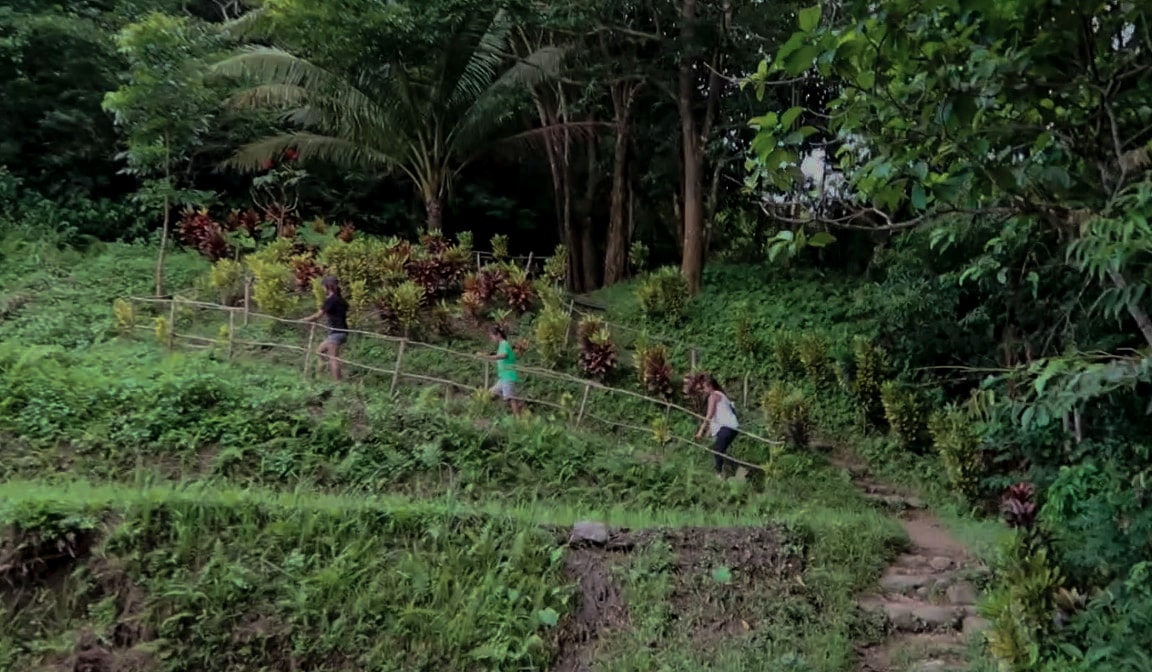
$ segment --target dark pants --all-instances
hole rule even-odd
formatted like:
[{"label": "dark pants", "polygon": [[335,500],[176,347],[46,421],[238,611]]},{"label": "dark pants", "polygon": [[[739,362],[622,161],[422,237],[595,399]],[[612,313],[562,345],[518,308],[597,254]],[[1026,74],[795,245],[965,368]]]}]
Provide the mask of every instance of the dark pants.
[{"label": "dark pants", "polygon": [[737,435],[737,431],[728,427],[722,427],[716,435],[712,449],[714,453],[716,473],[723,474],[725,466],[730,465],[734,473],[738,465],[726,456],[729,448]]}]

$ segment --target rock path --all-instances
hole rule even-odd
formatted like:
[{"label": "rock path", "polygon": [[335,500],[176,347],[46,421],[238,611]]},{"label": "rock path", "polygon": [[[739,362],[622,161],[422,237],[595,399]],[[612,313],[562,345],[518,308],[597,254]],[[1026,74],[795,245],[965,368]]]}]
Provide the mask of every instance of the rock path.
[{"label": "rock path", "polygon": [[976,606],[980,596],[978,586],[989,571],[927,511],[923,502],[892,487],[873,481],[864,467],[844,464],[866,497],[891,513],[901,522],[910,540],[910,547],[889,566],[873,591],[858,598],[860,608],[877,615],[884,622],[886,637],[881,643],[862,647],[857,672],[962,672],[968,669],[966,655],[969,639],[986,628],[988,623],[977,615]]}]

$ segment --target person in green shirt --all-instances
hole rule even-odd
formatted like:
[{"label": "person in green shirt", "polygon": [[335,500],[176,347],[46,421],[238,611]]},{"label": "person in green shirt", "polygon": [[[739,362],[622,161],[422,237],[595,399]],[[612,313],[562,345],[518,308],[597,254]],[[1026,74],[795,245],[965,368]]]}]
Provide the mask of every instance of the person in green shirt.
[{"label": "person in green shirt", "polygon": [[489,336],[498,345],[495,355],[485,355],[490,360],[496,362],[497,380],[490,392],[496,396],[508,401],[514,414],[519,416],[523,409],[523,402],[515,396],[515,387],[519,379],[516,369],[516,354],[508,340],[503,328],[498,325],[493,325],[489,331]]}]

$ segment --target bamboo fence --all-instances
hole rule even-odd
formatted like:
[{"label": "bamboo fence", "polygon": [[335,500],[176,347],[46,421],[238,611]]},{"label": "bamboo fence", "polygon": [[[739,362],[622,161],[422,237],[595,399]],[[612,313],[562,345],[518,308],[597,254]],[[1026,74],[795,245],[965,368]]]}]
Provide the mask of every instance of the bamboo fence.
[{"label": "bamboo fence", "polygon": [[[314,352],[319,330],[326,332],[326,328],[311,321],[282,318],[250,311],[248,304],[236,307],[178,298],[129,297],[124,300],[133,305],[144,304],[168,309],[168,332],[165,340],[168,348],[173,348],[178,341],[186,341],[201,347],[222,348],[232,359],[238,347],[280,350],[302,356],[302,374],[307,377],[314,361],[318,364],[319,356]],[[346,366],[390,377],[389,392],[395,392],[400,380],[407,380],[474,392],[486,391],[490,383],[490,360],[484,355],[472,354],[437,345],[365,330],[347,329],[348,333],[396,345],[397,357],[391,369],[342,358],[336,360]],[[640,401],[662,411],[667,420],[675,413],[700,423],[705,417],[693,410],[669,401],[540,367],[517,366],[517,371],[524,375],[557,381],[580,389],[580,406],[570,420],[577,427],[590,420],[611,428],[643,433],[651,437],[655,431],[650,427],[641,427],[598,416],[588,410],[589,395],[593,390],[611,395],[617,395]],[[425,349],[450,358],[484,364],[484,388],[469,383],[404,369],[405,355],[409,348]],[[242,339],[237,336],[237,321],[247,326],[253,318],[286,325],[304,326],[308,328],[308,345],[303,346],[286,343]],[[227,313],[227,342],[220,336],[215,337],[178,333],[176,326],[179,308]],[[549,400],[534,398],[521,398],[529,405],[545,407],[571,414],[572,408]],[[740,429],[739,435],[768,446],[779,446],[781,442]],[[670,433],[668,439],[716,454],[711,448]],[[724,455],[729,461],[751,470],[760,470],[761,466]],[[135,324],[134,329],[154,331],[152,326]]]}]

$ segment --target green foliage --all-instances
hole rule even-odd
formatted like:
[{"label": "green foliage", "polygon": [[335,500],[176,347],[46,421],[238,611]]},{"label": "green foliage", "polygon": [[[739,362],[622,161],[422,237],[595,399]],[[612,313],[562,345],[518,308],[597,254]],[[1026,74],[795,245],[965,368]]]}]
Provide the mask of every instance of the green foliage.
[{"label": "green foliage", "polygon": [[561,285],[565,282],[568,273],[569,255],[567,247],[562,244],[557,245],[552,255],[546,260],[543,273],[546,279],[554,285]]},{"label": "green foliage", "polygon": [[907,449],[915,449],[920,445],[924,438],[927,427],[923,409],[914,389],[895,381],[886,381],[881,386],[880,394],[885,419],[892,436],[900,447]]},{"label": "green foliage", "polygon": [[980,436],[973,420],[969,415],[958,407],[954,406],[935,412],[929,417],[927,425],[935,449],[942,459],[950,485],[955,493],[969,501],[976,501],[983,476],[985,472],[983,448]]},{"label": "green foliage", "polygon": [[566,310],[560,305],[546,302],[543,309],[536,318],[535,325],[535,343],[537,351],[546,366],[554,367],[564,360],[567,352],[567,341],[571,320]]},{"label": "green foliage", "polygon": [[804,371],[803,364],[798,346],[797,339],[794,333],[781,329],[773,334],[771,345],[771,350],[773,362],[777,371],[786,379],[793,379],[799,377]]},{"label": "green foliage", "polygon": [[503,261],[507,259],[509,255],[509,251],[508,247],[509,241],[508,236],[504,234],[496,234],[491,237],[490,244],[492,253],[497,261]]},{"label": "green foliage", "polygon": [[800,336],[795,347],[795,356],[801,364],[808,379],[816,386],[822,386],[834,380],[835,375],[829,350],[830,346],[828,339],[822,334],[811,332],[806,332]]},{"label": "green foliage", "polygon": [[406,336],[411,334],[412,330],[419,322],[419,312],[425,300],[426,296],[424,288],[411,281],[406,281],[386,291],[386,303]]},{"label": "green foliage", "polygon": [[601,318],[594,316],[587,316],[580,321],[577,330],[577,336],[580,350],[579,361],[581,369],[587,376],[595,380],[604,381],[616,368],[618,363],[616,347],[608,327]]},{"label": "green foliage", "polygon": [[365,286],[375,291],[390,286],[403,278],[404,264],[408,256],[397,240],[386,240],[375,237],[358,236],[349,242],[337,241],[323,248],[319,256],[319,261],[345,285],[350,286],[357,282],[363,282]]},{"label": "green foliage", "polygon": [[636,353],[637,370],[644,389],[651,395],[658,398],[671,399],[674,393],[673,379],[674,375],[671,365],[668,349],[664,345],[657,344],[653,345],[638,345]]},{"label": "green foliage", "polygon": [[887,353],[869,339],[858,336],[853,342],[853,358],[854,374],[851,387],[853,398],[862,421],[873,426],[879,423],[883,418],[883,407],[881,397],[881,389],[888,371]]},{"label": "green foliage", "polygon": [[636,293],[643,314],[650,319],[660,320],[673,325],[679,324],[686,316],[689,297],[687,284],[677,267],[664,267],[644,277],[637,288]]},{"label": "green foliage", "polygon": [[637,240],[632,243],[628,251],[628,257],[629,265],[634,273],[642,273],[647,270],[650,255],[650,251],[647,245],[642,242]]},{"label": "green foliage", "polygon": [[778,382],[771,385],[762,399],[762,406],[768,425],[773,431],[776,438],[787,441],[792,448],[804,450],[809,447],[814,427],[810,405],[803,390],[798,387]]},{"label": "green foliage", "polygon": [[232,305],[243,296],[245,277],[244,265],[237,261],[225,258],[219,260],[213,265],[210,275],[210,284],[218,293],[218,301],[224,305]]}]

